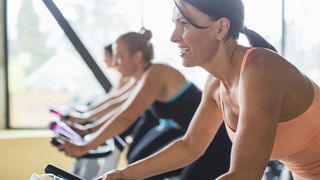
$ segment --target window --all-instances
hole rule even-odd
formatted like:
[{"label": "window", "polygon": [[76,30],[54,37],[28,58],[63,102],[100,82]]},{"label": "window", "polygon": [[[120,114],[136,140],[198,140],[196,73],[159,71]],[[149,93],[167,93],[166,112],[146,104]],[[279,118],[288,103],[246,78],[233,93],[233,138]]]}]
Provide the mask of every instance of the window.
[{"label": "window", "polygon": [[[262,36],[276,48],[280,52],[281,41],[282,23],[282,16],[281,18],[282,6],[281,1],[277,0],[260,1],[254,0],[243,0],[244,4],[245,12],[245,20],[244,25],[260,34]],[[242,39],[243,42],[243,36]]]},{"label": "window", "polygon": [[286,31],[285,42],[285,56],[299,69],[307,75],[318,84],[320,83],[320,65],[319,61],[320,53],[320,42],[318,34],[320,31],[320,25],[316,19],[319,17],[320,13],[318,9],[320,3],[319,1],[311,0],[302,1],[296,0],[292,0],[290,1],[286,1],[285,8]]},{"label": "window", "polygon": [[[7,2],[8,21],[9,57],[9,91],[10,97],[9,101],[10,107],[9,106],[10,127],[17,128],[37,128],[46,127],[48,123],[53,117],[48,111],[50,107],[63,104],[71,104],[77,102],[83,102],[88,99],[97,95],[104,94],[103,90],[89,69],[76,51],[42,1],[36,0],[13,0]],[[82,0],[74,0],[66,1],[56,0],[55,3],[69,22],[102,69],[106,69],[103,62],[103,46],[107,43],[112,41],[119,33],[137,29],[140,25],[140,4],[135,0],[125,1],[127,0],[94,0],[90,1]],[[113,71],[105,70],[106,75],[113,81],[116,75]],[[127,10],[123,7],[131,7]]]},{"label": "window", "polygon": [[[105,93],[89,69],[81,58],[42,1],[36,0],[9,0],[7,4],[9,59],[9,100],[10,108],[9,117],[10,127],[17,128],[42,128],[47,126],[49,121],[54,117],[49,113],[48,109],[53,106],[67,104],[82,103],[95,96]],[[118,75],[115,71],[105,67],[103,59],[103,46],[113,41],[119,35],[128,31],[138,31],[142,25],[153,32],[152,42],[155,49],[155,62],[167,63],[181,71],[189,79],[202,89],[208,73],[198,67],[186,68],[182,66],[177,46],[169,41],[174,25],[171,20],[173,11],[173,1],[121,0],[53,0],[63,14],[110,81],[114,83]],[[308,20],[317,17],[317,1],[308,0],[303,2],[296,0],[286,2],[285,15],[286,24],[285,47],[281,47],[282,37],[282,1],[272,0],[263,2],[254,0],[243,0],[245,7],[245,26],[259,33],[279,50],[285,48],[284,54],[293,63],[317,82],[320,82],[319,64],[317,58],[320,52],[319,45],[320,41],[313,37],[320,28]],[[241,37],[240,44],[246,44],[245,38]]]},{"label": "window", "polygon": [[[285,27],[282,27],[281,16],[282,10],[281,1],[275,0],[266,1],[244,0],[246,11],[246,25],[260,34],[264,37],[279,50],[283,49],[282,55],[286,58],[300,70],[317,83],[320,84],[320,64],[318,60],[320,55],[320,42],[317,35],[320,30],[320,24],[314,19],[319,16],[320,14],[317,8],[320,4],[320,2],[312,0],[303,1],[295,0],[289,1],[281,0],[285,2],[284,7],[284,16]],[[284,47],[281,47],[281,41],[283,37]],[[284,28],[284,36],[281,35],[282,28]]]},{"label": "window", "polygon": [[[42,1],[14,0],[8,2],[9,61],[10,127],[17,128],[39,128],[46,127],[49,121],[53,118],[48,109],[53,106],[64,104],[73,104],[77,102],[84,102],[91,97],[104,93],[92,74],[86,66]],[[194,81],[194,74],[198,72],[204,73],[202,69],[196,68],[186,69],[182,67],[178,55],[178,50],[174,44],[170,42],[170,35],[173,29],[172,17],[173,1],[144,1],[143,7],[140,0],[94,0],[90,1],[82,0],[72,0],[68,1],[54,0],[55,3],[87,48],[106,75],[111,81],[117,78],[117,73],[105,67],[103,60],[103,46],[111,42],[119,35],[128,31],[138,31],[141,27],[143,22],[145,27],[152,30],[153,34],[152,41],[156,50],[155,55],[155,61],[167,63],[179,69]],[[204,83],[205,78],[200,79],[199,86]]]}]

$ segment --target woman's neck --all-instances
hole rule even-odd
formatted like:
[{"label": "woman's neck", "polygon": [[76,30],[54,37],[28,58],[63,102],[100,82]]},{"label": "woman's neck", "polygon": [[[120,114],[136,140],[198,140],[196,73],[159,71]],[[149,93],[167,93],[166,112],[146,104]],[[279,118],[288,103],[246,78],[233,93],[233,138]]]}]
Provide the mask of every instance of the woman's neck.
[{"label": "woman's neck", "polygon": [[220,80],[227,90],[230,90],[233,86],[235,82],[237,82],[238,77],[237,73],[240,65],[239,54],[241,48],[242,47],[238,45],[236,41],[227,40],[226,42],[220,42],[223,43],[219,47],[215,56],[210,60],[210,64],[207,70],[210,74],[214,76],[218,79]]},{"label": "woman's neck", "polygon": [[148,62],[149,63],[144,63],[143,65],[139,66],[138,67],[135,73],[134,72],[134,76],[133,77],[137,80],[135,81],[139,81],[142,77],[145,72],[151,67],[152,63]]}]

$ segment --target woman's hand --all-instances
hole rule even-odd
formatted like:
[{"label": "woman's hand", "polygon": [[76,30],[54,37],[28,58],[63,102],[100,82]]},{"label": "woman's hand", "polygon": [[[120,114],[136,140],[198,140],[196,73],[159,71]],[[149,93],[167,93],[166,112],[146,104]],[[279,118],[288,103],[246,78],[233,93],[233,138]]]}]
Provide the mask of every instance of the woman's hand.
[{"label": "woman's hand", "polygon": [[66,139],[60,138],[63,142],[62,144],[58,146],[58,150],[61,151],[63,151],[67,156],[74,157],[79,157],[84,155],[88,153],[89,149],[88,150],[86,146],[83,142],[83,144],[75,144]]},{"label": "woman's hand", "polygon": [[97,179],[99,180],[121,180],[122,178],[122,174],[121,170],[114,170],[109,172],[108,172],[102,176]]}]

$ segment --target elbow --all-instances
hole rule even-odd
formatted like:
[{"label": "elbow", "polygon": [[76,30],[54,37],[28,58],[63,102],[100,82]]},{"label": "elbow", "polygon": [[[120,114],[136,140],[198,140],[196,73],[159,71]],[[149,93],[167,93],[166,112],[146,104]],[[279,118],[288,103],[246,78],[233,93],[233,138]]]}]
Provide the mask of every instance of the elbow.
[{"label": "elbow", "polygon": [[137,119],[138,117],[135,118],[135,116],[132,116],[123,114],[121,117],[118,118],[122,120],[118,123],[123,124],[120,126],[127,128],[131,126]]},{"label": "elbow", "polygon": [[199,158],[203,155],[204,155],[204,154],[206,151],[206,149],[198,149],[200,148],[197,149],[192,152],[193,156],[193,157],[195,160]]},{"label": "elbow", "polygon": [[192,161],[196,160],[202,156],[206,151],[206,147],[203,147],[198,145],[194,143],[191,142],[193,141],[189,141],[185,138],[183,138],[185,149],[186,150],[188,151],[188,156]]},{"label": "elbow", "polygon": [[139,114],[135,113],[123,113],[123,118],[125,119],[124,122],[131,125],[132,124],[137,121],[138,117],[139,119]]}]

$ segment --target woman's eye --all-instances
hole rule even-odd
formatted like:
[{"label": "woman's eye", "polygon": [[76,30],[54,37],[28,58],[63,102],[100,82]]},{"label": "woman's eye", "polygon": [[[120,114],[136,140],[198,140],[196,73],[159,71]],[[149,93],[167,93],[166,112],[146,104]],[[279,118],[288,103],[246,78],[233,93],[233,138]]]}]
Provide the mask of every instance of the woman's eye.
[{"label": "woman's eye", "polygon": [[190,25],[190,23],[186,22],[182,22],[180,23],[184,26],[182,27],[189,27]]}]

